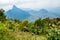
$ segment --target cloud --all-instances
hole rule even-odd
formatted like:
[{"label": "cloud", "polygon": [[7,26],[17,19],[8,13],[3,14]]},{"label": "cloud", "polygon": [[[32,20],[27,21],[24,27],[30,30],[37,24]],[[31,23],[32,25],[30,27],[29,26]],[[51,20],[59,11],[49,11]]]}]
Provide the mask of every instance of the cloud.
[{"label": "cloud", "polygon": [[13,5],[15,5],[20,8],[29,8],[36,9],[39,8],[37,9],[42,8],[50,8],[59,7],[60,5],[60,0],[7,0],[3,1],[5,0],[0,0],[0,9],[1,7],[5,9],[12,8]]},{"label": "cloud", "polygon": [[25,1],[21,0],[17,0],[19,1],[16,1],[16,5],[19,7],[26,8],[35,8],[33,9],[38,8],[47,8],[48,6],[48,8],[52,7],[50,8],[55,7],[56,7],[60,6],[60,0],[23,0]]},{"label": "cloud", "polygon": [[0,0],[0,4],[13,4],[14,2],[14,0]]},{"label": "cloud", "polygon": [[15,0],[0,0],[0,8],[2,8],[7,11],[7,10],[11,9],[15,2],[13,1]]}]

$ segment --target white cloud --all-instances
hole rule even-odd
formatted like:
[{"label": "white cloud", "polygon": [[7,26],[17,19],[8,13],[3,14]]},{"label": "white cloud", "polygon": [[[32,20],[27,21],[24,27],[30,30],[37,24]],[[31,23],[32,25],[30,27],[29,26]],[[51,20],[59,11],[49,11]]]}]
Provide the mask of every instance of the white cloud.
[{"label": "white cloud", "polygon": [[0,7],[1,8],[2,8],[7,11],[11,9],[12,7],[12,5],[7,5],[9,6],[4,6]]},{"label": "white cloud", "polygon": [[0,0],[0,4],[13,4],[14,2],[14,0]]},{"label": "white cloud", "polygon": [[14,0],[0,0],[0,8],[2,8],[7,11],[7,10],[11,9],[14,3],[15,3]]},{"label": "white cloud", "polygon": [[60,6],[60,0],[7,0],[3,1],[5,0],[0,0],[0,9],[1,7],[5,9],[11,8],[11,6],[15,5],[20,8],[33,8],[31,9],[40,8],[49,8],[56,7]]},{"label": "white cloud", "polygon": [[29,1],[27,0],[22,1],[24,0],[18,0],[20,1],[16,1],[16,5],[19,7],[26,8],[35,8],[33,9],[38,8],[44,8],[47,7],[45,8],[50,7],[56,7],[60,6],[60,0],[30,0]]}]

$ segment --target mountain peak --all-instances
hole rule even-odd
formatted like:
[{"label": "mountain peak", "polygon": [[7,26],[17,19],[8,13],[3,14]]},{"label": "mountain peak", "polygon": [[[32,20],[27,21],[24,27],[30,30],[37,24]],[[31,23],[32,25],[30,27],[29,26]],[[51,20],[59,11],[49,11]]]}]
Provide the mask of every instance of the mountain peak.
[{"label": "mountain peak", "polygon": [[14,6],[13,4],[13,8],[11,9],[18,9],[15,4]]},{"label": "mountain peak", "polygon": [[48,13],[49,12],[45,9],[41,9],[40,12],[44,13]]},{"label": "mountain peak", "polygon": [[8,18],[14,19],[18,19],[22,20],[25,19],[29,19],[27,18],[31,15],[29,13],[19,8],[14,5],[13,4],[13,8],[12,9],[7,11],[6,14]]},{"label": "mountain peak", "polygon": [[14,4],[13,7],[16,7]]}]

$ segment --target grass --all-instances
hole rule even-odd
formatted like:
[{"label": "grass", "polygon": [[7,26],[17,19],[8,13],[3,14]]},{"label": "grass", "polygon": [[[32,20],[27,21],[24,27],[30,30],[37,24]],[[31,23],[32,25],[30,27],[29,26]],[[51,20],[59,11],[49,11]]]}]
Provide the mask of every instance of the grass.
[{"label": "grass", "polygon": [[42,35],[44,36],[39,35],[41,36],[37,35],[35,35],[28,32],[13,32],[13,34],[11,33],[13,35],[15,35],[13,36],[17,39],[15,40],[47,40],[46,36]]}]

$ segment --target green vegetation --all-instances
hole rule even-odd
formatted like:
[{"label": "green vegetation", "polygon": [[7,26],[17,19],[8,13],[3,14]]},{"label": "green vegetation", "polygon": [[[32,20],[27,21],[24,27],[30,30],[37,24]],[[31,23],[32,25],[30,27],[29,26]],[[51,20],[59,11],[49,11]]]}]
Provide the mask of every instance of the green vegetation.
[{"label": "green vegetation", "polygon": [[21,20],[13,19],[15,20],[11,19],[7,19],[5,15],[4,14],[4,10],[2,9],[0,9],[0,40],[60,40],[60,18],[52,18],[54,19],[46,18],[44,19],[40,18],[32,22],[31,22],[27,20],[19,21]]}]

